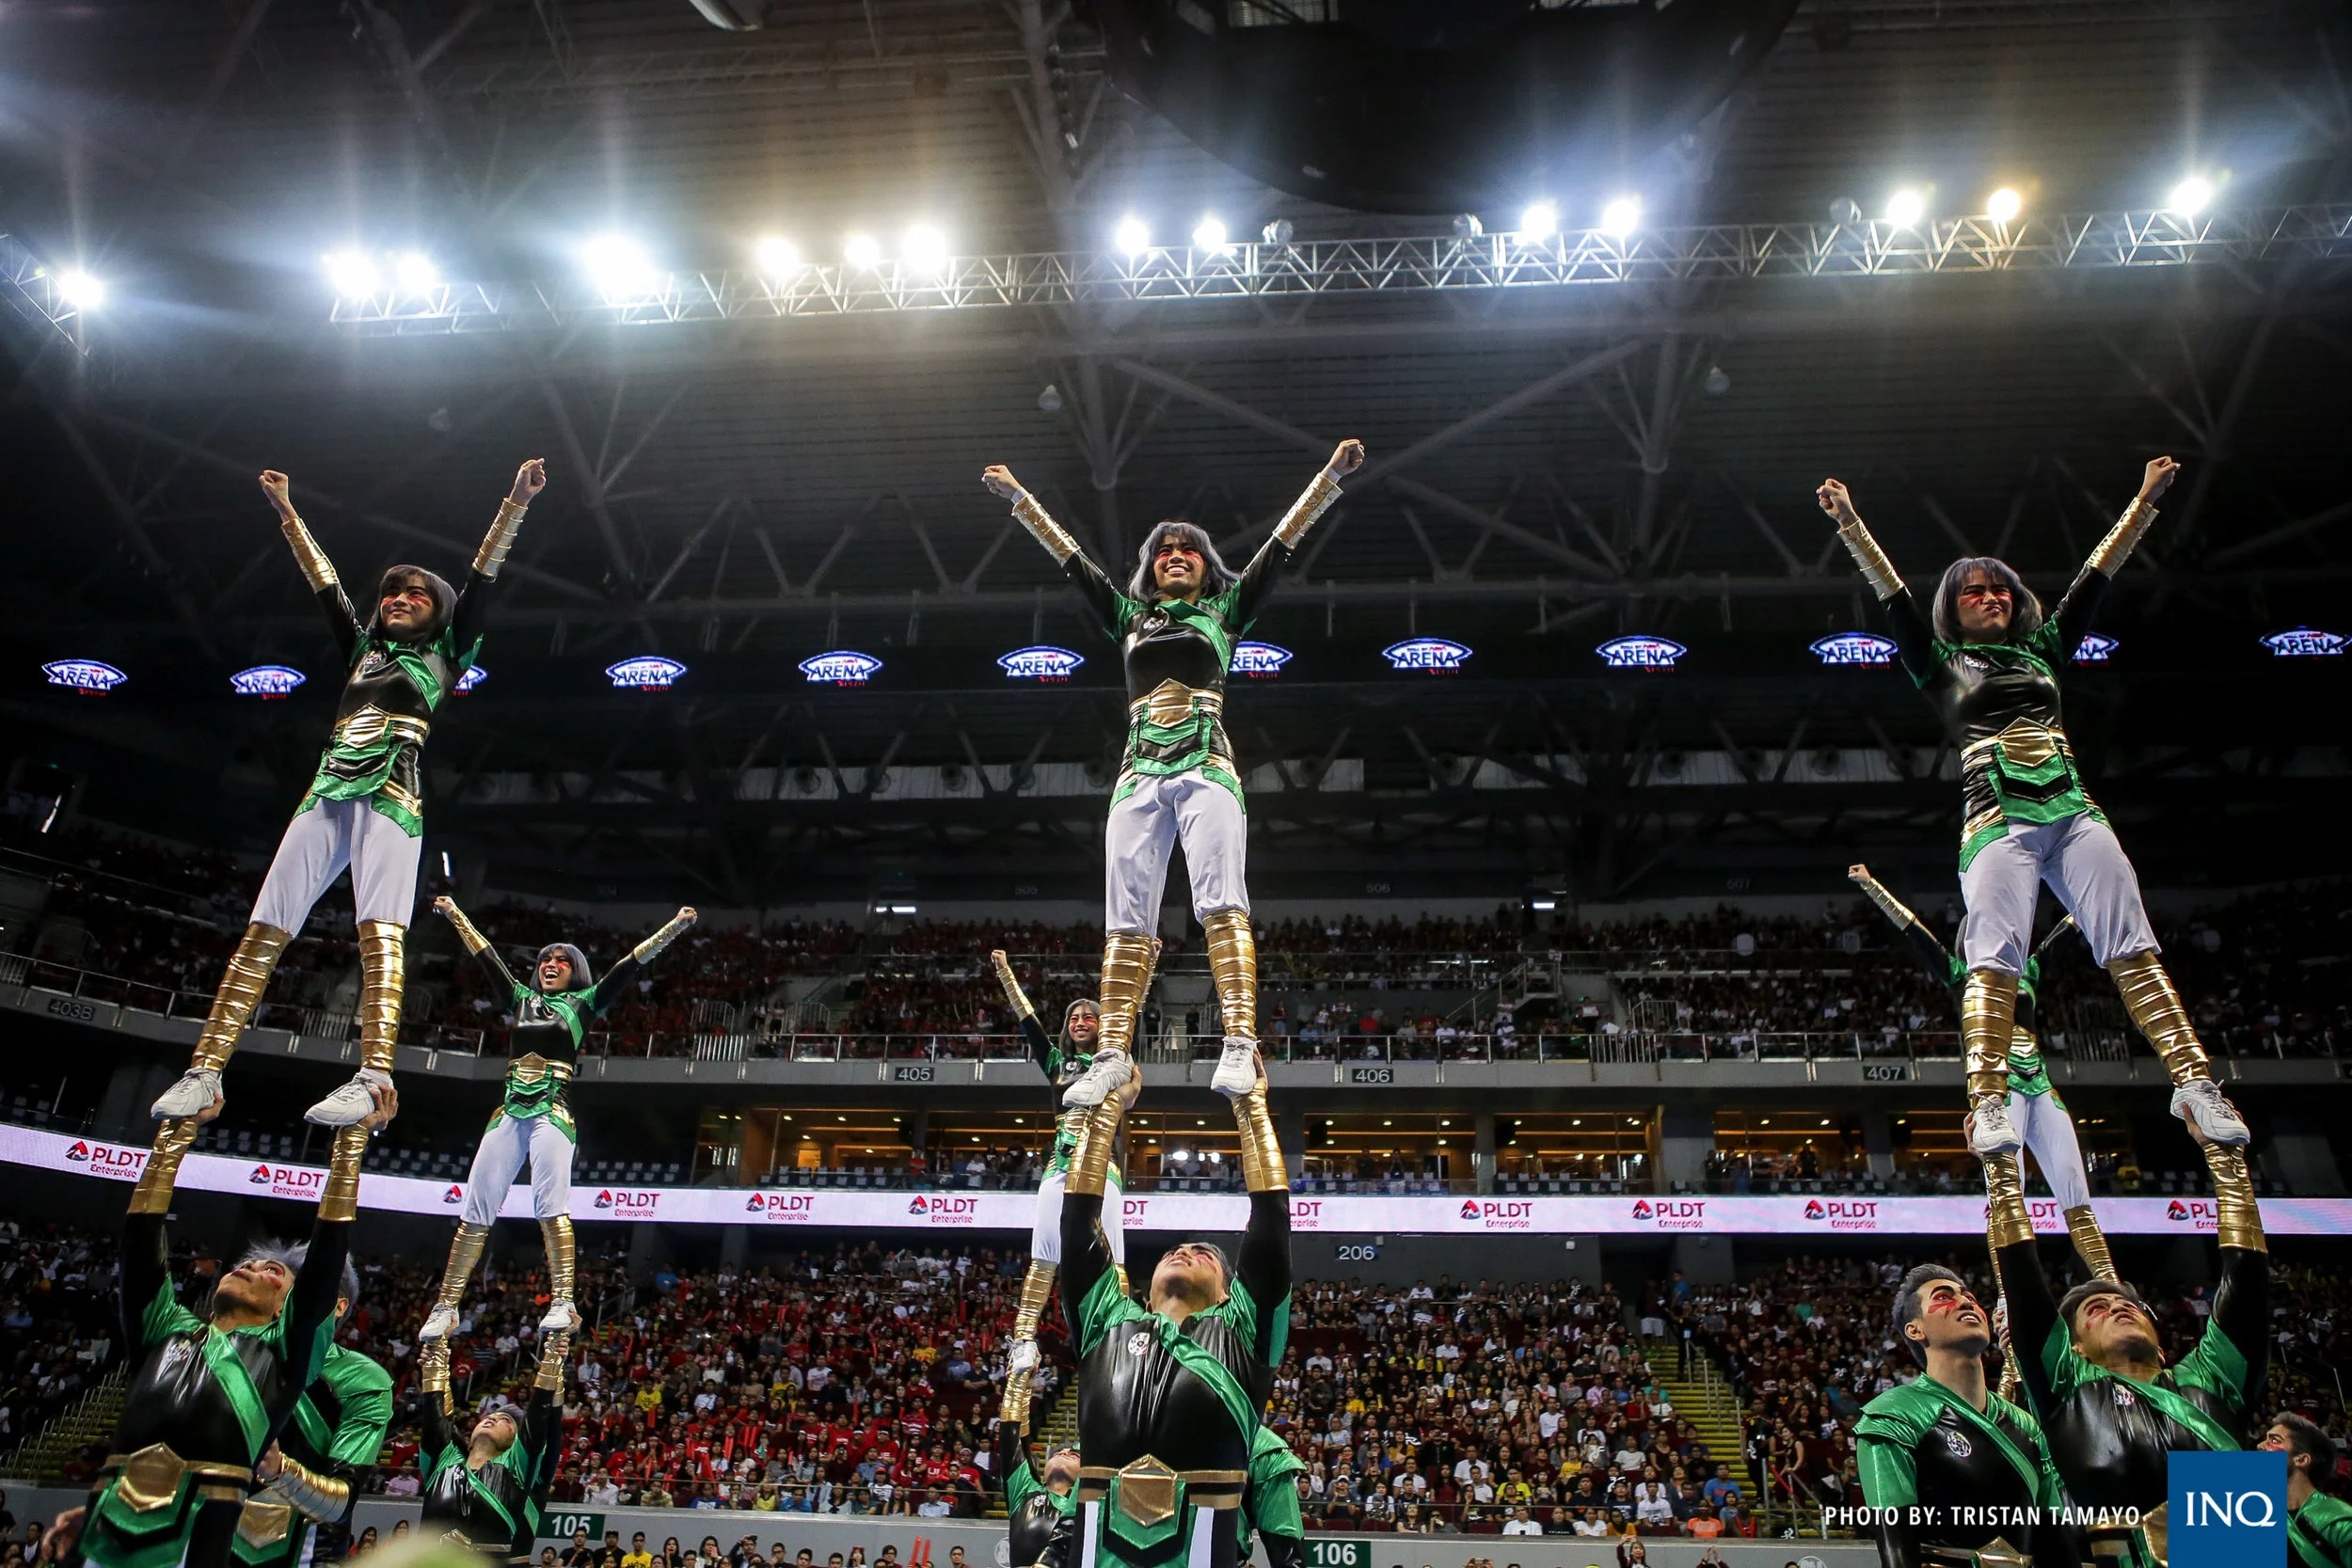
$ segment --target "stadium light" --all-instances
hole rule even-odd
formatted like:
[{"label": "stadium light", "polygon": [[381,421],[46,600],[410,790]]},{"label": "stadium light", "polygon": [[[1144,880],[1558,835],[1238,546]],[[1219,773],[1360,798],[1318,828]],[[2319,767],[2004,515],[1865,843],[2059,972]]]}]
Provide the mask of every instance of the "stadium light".
[{"label": "stadium light", "polygon": [[882,249],[879,242],[870,235],[863,233],[852,233],[846,238],[844,254],[850,265],[869,271],[878,267],[882,259]]},{"label": "stadium light", "polygon": [[2209,205],[2215,196],[2215,187],[2210,181],[2201,176],[2192,175],[2180,181],[2169,192],[2167,204],[2169,212],[2185,216],[2193,216]]},{"label": "stadium light", "polygon": [[920,223],[911,227],[903,237],[902,259],[907,265],[921,272],[934,275],[946,272],[950,260],[950,249],[946,234],[935,225]]},{"label": "stadium light", "polygon": [[1221,219],[1212,214],[1204,215],[1192,232],[1191,239],[1195,247],[1221,255],[1232,248],[1228,230]]},{"label": "stadium light", "polygon": [[393,275],[400,293],[406,297],[428,293],[437,287],[440,280],[437,267],[430,258],[422,253],[413,250],[401,253],[393,261]]},{"label": "stadium light", "polygon": [[373,260],[364,252],[353,248],[329,252],[323,259],[323,265],[330,287],[340,296],[350,299],[360,299],[373,296],[380,292],[382,285],[381,274]]},{"label": "stadium light", "polygon": [[1547,199],[1531,203],[1521,213],[1517,236],[1523,241],[1539,241],[1552,236],[1558,230],[1558,210],[1554,203]]},{"label": "stadium light", "polygon": [[801,256],[798,246],[788,239],[775,234],[760,238],[755,245],[755,261],[760,272],[772,277],[788,276],[798,270],[801,264]]},{"label": "stadium light", "polygon": [[632,238],[619,233],[596,236],[580,248],[580,260],[592,283],[608,302],[660,293],[662,280],[644,246]]},{"label": "stadium light", "polygon": [[1915,188],[1906,187],[1894,193],[1887,204],[1885,221],[1897,229],[1907,229],[1917,225],[1926,214],[1926,198],[1924,193]]},{"label": "stadium light", "polygon": [[57,295],[66,305],[77,310],[90,310],[102,307],[106,300],[107,288],[103,280],[79,268],[72,268],[59,274],[56,280]]},{"label": "stadium light", "polygon": [[1996,225],[2007,225],[2015,219],[2022,211],[2024,200],[2020,193],[2013,188],[2005,186],[1994,191],[1987,200],[1986,214]]},{"label": "stadium light", "polygon": [[1629,237],[1639,228],[1643,215],[1643,204],[1639,196],[1624,195],[1612,199],[1603,209],[1600,221],[1601,231],[1613,238],[1622,240]]},{"label": "stadium light", "polygon": [[1114,243],[1120,251],[1132,258],[1138,256],[1150,248],[1151,242],[1149,227],[1141,217],[1131,214],[1120,219],[1114,232]]}]

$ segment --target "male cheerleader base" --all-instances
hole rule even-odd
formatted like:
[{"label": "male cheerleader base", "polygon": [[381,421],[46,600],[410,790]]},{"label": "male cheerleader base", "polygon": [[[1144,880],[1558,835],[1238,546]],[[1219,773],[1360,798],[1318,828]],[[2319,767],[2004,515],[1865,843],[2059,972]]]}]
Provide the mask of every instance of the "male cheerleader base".
[{"label": "male cheerleader base", "polygon": [[459,1545],[496,1561],[528,1565],[562,1450],[562,1381],[572,1335],[559,1331],[544,1335],[532,1394],[524,1408],[502,1402],[482,1415],[463,1440],[451,1418],[448,1339],[426,1343],[420,1357],[421,1465],[423,1471],[421,1536]]},{"label": "male cheerleader base", "polygon": [[1078,1568],[1238,1568],[1243,1532],[1241,1516],[1264,1400],[1286,1338],[1291,1280],[1289,1187],[1261,1072],[1251,1092],[1233,1101],[1251,1210],[1236,1265],[1212,1245],[1188,1243],[1165,1255],[1153,1272],[1148,1309],[1123,1292],[1099,1225],[1107,1168],[1124,1108],[1116,1095],[1091,1110],[1073,1157],[1062,1208],[1062,1295],[1080,1362],[1076,1392],[1082,1453]]},{"label": "male cheerleader base", "polygon": [[[245,1568],[298,1568],[311,1560],[314,1529],[319,1558],[341,1557],[346,1541],[342,1530],[383,1446],[393,1411],[393,1380],[381,1365],[362,1354],[329,1341],[321,1371],[297,1402],[293,1418],[281,1429],[276,1456],[265,1455],[258,1470],[264,1481],[261,1496],[290,1507],[287,1531],[272,1541],[239,1532],[232,1549],[233,1561]],[[356,1286],[356,1272],[347,1265],[337,1322],[346,1315]]]},{"label": "male cheerleader base", "polygon": [[550,1301],[540,1326],[548,1333],[574,1327],[574,1237],[569,1214],[570,1178],[577,1135],[566,1095],[589,1022],[628,995],[639,973],[698,920],[697,911],[686,907],[596,981],[582,950],[569,943],[549,943],[537,955],[529,987],[515,977],[494,946],[446,895],[434,903],[506,997],[513,1016],[503,1100],[478,1146],[466,1181],[465,1201],[437,1298],[419,1336],[427,1343],[443,1338],[455,1328],[466,1282],[478,1262],[506,1194],[528,1158],[532,1173],[532,1206],[546,1244]]},{"label": "male cheerleader base", "polygon": [[219,1096],[220,1073],[257,1007],[286,943],[299,934],[317,900],[348,865],[351,875],[362,978],[358,1015],[361,1066],[354,1078],[310,1108],[306,1119],[326,1127],[355,1124],[370,1112],[369,1086],[389,1084],[405,982],[405,937],[413,909],[421,843],[421,754],[434,715],[479,653],[479,615],[532,499],[546,484],[544,463],[534,458],[522,466],[475,558],[462,591],[420,566],[395,566],[384,573],[373,616],[363,625],[328,562],[291,503],[287,476],[269,470],[260,480],[349,669],[329,743],[273,860],[245,932],[224,974],[188,1069],[152,1105],[156,1118],[190,1117]]},{"label": "male cheerleader base", "polygon": [[1009,1524],[1008,1544],[1009,1568],[1070,1568],[1070,1547],[1074,1539],[1078,1503],[1075,1491],[1080,1463],[1077,1449],[1064,1448],[1048,1455],[1042,1478],[1030,1466],[1021,1424],[1009,1418],[997,1422],[994,1443],[994,1470],[1003,1489]]}]

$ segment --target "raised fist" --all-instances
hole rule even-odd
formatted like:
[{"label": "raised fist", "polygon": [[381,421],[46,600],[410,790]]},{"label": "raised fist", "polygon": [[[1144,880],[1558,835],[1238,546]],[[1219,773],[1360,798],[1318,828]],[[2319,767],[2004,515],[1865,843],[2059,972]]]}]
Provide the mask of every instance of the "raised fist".
[{"label": "raised fist", "polygon": [[983,484],[1003,499],[1016,502],[1024,492],[1024,488],[1005,465],[992,465],[983,471],[982,479]]}]

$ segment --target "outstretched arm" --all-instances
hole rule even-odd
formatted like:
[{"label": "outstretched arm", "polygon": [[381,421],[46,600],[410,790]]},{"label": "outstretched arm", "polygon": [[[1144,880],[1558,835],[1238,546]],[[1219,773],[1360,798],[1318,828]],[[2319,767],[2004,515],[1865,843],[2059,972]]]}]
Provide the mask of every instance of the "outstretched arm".
[{"label": "outstretched arm", "polygon": [[1034,1008],[1014,974],[1006,951],[992,950],[991,961],[1019,1030],[1033,1059],[1050,1080],[1057,1068],[1057,1051],[1052,1040],[1037,1018]]},{"label": "outstretched arm", "polygon": [[454,927],[462,944],[481,964],[501,995],[511,1003],[516,994],[526,990],[514,975],[493,943],[480,932],[451,897],[442,895],[435,899],[433,909]]},{"label": "outstretched arm", "polygon": [[1110,1321],[1087,1306],[1100,1283],[1115,1275],[1116,1265],[1100,1223],[1108,1174],[1123,1113],[1122,1097],[1113,1094],[1090,1111],[1071,1161],[1059,1218],[1062,1257],[1059,1276],[1065,1318],[1071,1328],[1074,1353],[1081,1359],[1091,1353]]},{"label": "outstretched arm", "polygon": [[1107,634],[1116,639],[1123,633],[1122,613],[1123,595],[1104,571],[1085,555],[1074,538],[1058,525],[1034,495],[1024,488],[1007,467],[995,464],[983,471],[982,482],[993,493],[1012,503],[1014,518],[1048,551],[1078,590]]},{"label": "outstretched arm", "polygon": [[638,944],[591,989],[588,1009],[597,1015],[607,1012],[624,999],[640,972],[698,921],[698,911],[691,907],[683,907],[671,920]]},{"label": "outstretched arm", "polygon": [[2221,1276],[2208,1325],[2190,1359],[2206,1362],[2208,1380],[2233,1395],[2241,1415],[2262,1401],[2272,1336],[2269,1299],[2269,1261],[2254,1188],[2242,1148],[2212,1143],[2191,1125],[2193,1137],[2199,1142],[2216,1190],[2217,1241],[2220,1245]]},{"label": "outstretched arm", "polygon": [[261,486],[278,516],[280,528],[310,588],[325,611],[340,654],[347,663],[356,652],[363,626],[342,587],[332,562],[315,542],[291,501],[289,476],[276,470],[264,470],[260,477]]},{"label": "outstretched arm", "polygon": [[2057,1303],[2044,1275],[2024,1195],[2019,1156],[2014,1153],[1985,1158],[1988,1207],[1988,1235],[2000,1290],[2008,1305],[2013,1357],[2031,1412],[2045,1421],[2055,1410],[2051,1348],[2054,1334],[2063,1332]]},{"label": "outstretched arm", "polygon": [[1950,986],[1960,977],[1951,953],[1919,917],[1873,877],[1865,863],[1849,866],[1848,877],[1894,924],[1920,964],[1941,985]]},{"label": "outstretched arm", "polygon": [[1828,478],[1816,491],[1820,507],[1836,522],[1839,537],[1885,610],[1899,659],[1915,683],[1924,688],[1938,680],[1943,671],[1933,657],[1933,632],[1889,559],[1860,517],[1842,481]]},{"label": "outstretched arm", "polygon": [[1255,1354],[1268,1369],[1279,1363],[1286,1339],[1292,1286],[1290,1191],[1283,1157],[1267,1102],[1268,1087],[1262,1063],[1255,1088],[1233,1101],[1247,1186],[1250,1196],[1250,1214],[1234,1266],[1238,1280],[1247,1290],[1256,1313]]},{"label": "outstretched arm", "polygon": [[369,1115],[358,1123],[340,1130],[334,1135],[329,1164],[307,1252],[291,1286],[281,1321],[288,1372],[280,1394],[268,1410],[272,1436],[291,1418],[306,1388],[319,1376],[333,1332],[352,1228],[357,1216],[361,1161],[372,1135],[397,1115],[397,1089],[388,1084],[369,1088],[373,1103]]},{"label": "outstretched arm", "polygon": [[2141,486],[2134,500],[2087,560],[2052,614],[2061,657],[2070,657],[2092,623],[2107,589],[2157,515],[2154,504],[2171,485],[2180,466],[2169,456],[2159,456],[2146,464]]},{"label": "outstretched arm", "polygon": [[496,582],[520,529],[527,508],[548,483],[544,459],[532,458],[520,465],[507,498],[501,501],[490,530],[485,533],[460,591],[449,631],[458,658],[469,657],[479,640],[481,618],[487,597],[487,589]]},{"label": "outstretched arm", "polygon": [[163,1121],[128,1206],[119,1264],[119,1305],[125,1344],[142,1347],[167,1337],[182,1319],[169,1265],[167,1221],[180,1165],[195,1141],[201,1125],[218,1116],[226,1101],[216,1096],[212,1104],[194,1117]]},{"label": "outstretched arm", "polygon": [[429,1476],[433,1461],[444,1450],[458,1447],[456,1430],[450,1418],[452,1404],[450,1383],[450,1339],[446,1337],[425,1343],[420,1354],[419,1403],[418,1416],[421,1440],[421,1467]]},{"label": "outstretched arm", "polygon": [[1279,523],[1241,575],[1234,624],[1236,631],[1253,621],[1276,579],[1315,523],[1342,495],[1341,482],[1357,471],[1364,463],[1367,450],[1359,439],[1350,438],[1339,444],[1328,465],[1317,473]]}]

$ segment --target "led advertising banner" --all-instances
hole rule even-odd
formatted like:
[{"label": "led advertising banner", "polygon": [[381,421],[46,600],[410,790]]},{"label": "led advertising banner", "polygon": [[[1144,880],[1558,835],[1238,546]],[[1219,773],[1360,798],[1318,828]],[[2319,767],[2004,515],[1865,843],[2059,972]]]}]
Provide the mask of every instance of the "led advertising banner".
[{"label": "led advertising banner", "polygon": [[[1291,1200],[1295,1230],[1323,1234],[1677,1234],[1821,1236],[1853,1234],[1983,1236],[1986,1213],[1980,1197],[1826,1196],[1575,1196],[1299,1195]],[[1034,1217],[1034,1193],[647,1187],[582,1183],[573,1188],[571,1214],[577,1220],[888,1230],[1027,1230]],[[0,1163],[129,1184],[137,1180],[148,1148],[8,1125],[0,1129]],[[219,1154],[191,1154],[182,1165],[180,1188],[314,1203],[326,1178],[324,1167]],[[1247,1194],[1133,1194],[1124,1198],[1123,1223],[1129,1230],[1224,1233],[1244,1229],[1249,1209]],[[2100,1225],[2112,1235],[2193,1235],[2217,1230],[2213,1199],[2160,1196],[2094,1199]],[[464,1200],[462,1182],[368,1173],[361,1179],[360,1205],[377,1211],[456,1216]],[[2352,1235],[2352,1198],[2267,1198],[2260,1202],[2264,1225],[2274,1235]],[[2057,1237],[2067,1231],[2056,1199],[2029,1201],[2037,1230]],[[531,1218],[530,1189],[511,1187],[500,1210],[502,1218]]]}]

